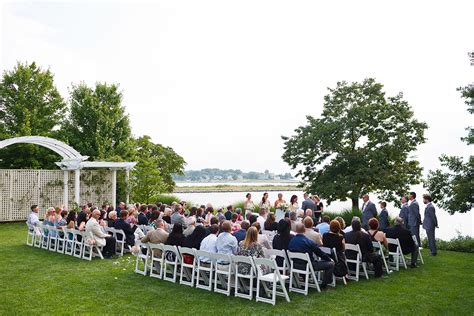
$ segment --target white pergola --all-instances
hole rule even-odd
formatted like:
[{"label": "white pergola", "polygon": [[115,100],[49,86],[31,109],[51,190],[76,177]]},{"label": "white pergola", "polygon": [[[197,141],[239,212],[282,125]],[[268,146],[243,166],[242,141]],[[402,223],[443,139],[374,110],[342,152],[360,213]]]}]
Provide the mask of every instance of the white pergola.
[{"label": "white pergola", "polygon": [[[129,172],[136,164],[136,162],[113,162],[91,161],[86,161],[89,156],[82,156],[80,153],[70,146],[58,140],[46,137],[38,136],[26,136],[22,137],[19,137],[7,139],[0,142],[0,149],[1,149],[13,144],[26,143],[38,145],[49,149],[60,155],[64,160],[55,163],[64,171],[64,197],[65,205],[68,209],[68,191],[69,171],[74,171],[74,199],[75,203],[80,204],[80,170],[84,168],[106,168],[112,170],[112,203],[116,204],[116,185],[117,187],[116,176],[117,170],[125,170],[127,184],[129,180]],[[126,201],[127,205],[129,202],[129,195],[127,191]]]}]

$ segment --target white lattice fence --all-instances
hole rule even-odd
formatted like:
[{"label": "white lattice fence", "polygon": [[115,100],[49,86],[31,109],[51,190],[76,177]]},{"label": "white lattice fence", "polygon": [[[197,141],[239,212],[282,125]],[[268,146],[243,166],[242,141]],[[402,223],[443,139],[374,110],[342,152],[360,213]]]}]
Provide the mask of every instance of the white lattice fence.
[{"label": "white lattice fence", "polygon": [[[46,209],[52,206],[54,207],[64,205],[63,184],[63,170],[23,170],[0,169],[0,222],[11,221],[25,220],[29,214],[31,205],[36,204],[40,206],[40,218],[42,218]],[[81,204],[90,202],[97,205],[107,202],[111,202],[112,197],[111,178],[111,172],[103,170],[81,170]],[[69,172],[68,191],[68,197],[70,209],[74,202],[74,172]]]}]

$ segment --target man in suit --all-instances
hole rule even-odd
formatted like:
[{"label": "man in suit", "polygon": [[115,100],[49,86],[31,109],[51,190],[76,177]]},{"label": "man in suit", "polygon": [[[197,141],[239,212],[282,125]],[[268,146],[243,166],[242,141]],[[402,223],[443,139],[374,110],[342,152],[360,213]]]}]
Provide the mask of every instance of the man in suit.
[{"label": "man in suit", "polygon": [[389,227],[388,212],[386,208],[387,203],[383,201],[381,203],[380,201],[380,206],[381,210],[379,216],[379,230],[384,231]]},{"label": "man in suit", "polygon": [[148,225],[148,219],[146,215],[147,207],[146,205],[141,205],[139,209],[138,220],[138,224],[141,225]]},{"label": "man in suit", "polygon": [[419,205],[417,201],[416,200],[416,193],[412,191],[409,195],[410,203],[408,209],[408,225],[410,232],[411,230],[412,235],[415,235],[417,240],[418,245],[421,245],[419,230],[419,227],[421,223],[421,218],[419,210]]},{"label": "man in suit", "polygon": [[[120,213],[120,218],[115,221],[114,226],[115,229],[123,230],[125,234],[125,239],[126,243],[130,246],[134,246],[135,242],[135,239],[134,230],[129,223],[125,222],[128,216],[128,212],[126,210],[122,210]],[[138,226],[133,226],[136,227]]]},{"label": "man in suit", "polygon": [[[399,240],[402,252],[405,255],[411,253],[411,267],[414,268],[416,267],[418,252],[417,247],[413,240],[411,232],[404,227],[404,223],[403,218],[399,217],[395,217],[395,226],[387,229],[385,232],[386,238],[400,239]],[[396,252],[396,246],[389,243],[389,252]]]},{"label": "man in suit", "polygon": [[435,236],[435,229],[438,228],[438,224],[434,206],[432,203],[432,197],[428,194],[423,194],[423,201],[426,205],[423,222],[423,227],[427,234],[428,242],[431,253],[432,256],[436,256],[437,252]]},{"label": "man in suit", "polygon": [[[163,244],[165,243],[167,239],[169,234],[165,230],[165,225],[163,219],[159,219],[155,221],[156,225],[156,229],[148,231],[148,233],[141,240],[142,243],[147,243],[147,242],[155,244]],[[161,250],[157,249],[154,249],[154,252],[155,256],[160,257],[161,255]]]},{"label": "man in suit", "polygon": [[302,207],[301,207],[305,212],[307,209],[311,209],[313,213],[315,212],[316,208],[316,206],[314,202],[310,197],[308,193],[304,193],[304,200],[302,203]]},{"label": "man in suit", "polygon": [[101,217],[101,212],[98,210],[94,210],[91,215],[91,218],[87,222],[85,228],[86,234],[91,234],[95,242],[98,247],[103,247],[103,254],[105,258],[111,258],[115,253],[116,246],[116,242],[115,238],[103,232],[97,220]]},{"label": "man in suit", "polygon": [[403,227],[407,229],[408,229],[407,222],[408,224],[408,214],[409,210],[408,203],[408,198],[405,196],[404,195],[401,199],[401,205],[402,205],[400,210],[399,217],[403,219],[404,222]]},{"label": "man in suit", "polygon": [[375,204],[370,201],[369,198],[368,194],[364,194],[362,198],[364,202],[362,206],[362,227],[366,230],[370,229],[369,228],[368,223],[371,218],[377,217],[377,212]]}]

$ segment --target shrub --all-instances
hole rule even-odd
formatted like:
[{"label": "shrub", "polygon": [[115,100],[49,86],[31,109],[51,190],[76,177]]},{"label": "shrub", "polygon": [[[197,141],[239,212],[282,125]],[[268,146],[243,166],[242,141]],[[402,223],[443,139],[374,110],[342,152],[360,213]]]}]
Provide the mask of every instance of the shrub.
[{"label": "shrub", "polygon": [[[436,239],[437,250],[441,250],[454,251],[459,252],[474,253],[474,238],[470,236],[462,236],[458,231],[458,236],[453,238],[449,241],[445,241],[440,239]],[[427,238],[422,240],[422,246],[427,249],[428,248],[428,242]]]},{"label": "shrub", "polygon": [[174,195],[170,195],[162,194],[163,195],[158,195],[156,201],[157,203],[160,202],[167,205],[171,205],[174,202],[178,202],[178,204],[181,200],[181,199]]},{"label": "shrub", "polygon": [[339,216],[343,218],[345,222],[346,226],[347,226],[351,225],[352,219],[355,216],[359,216],[357,217],[361,218],[362,214],[360,210],[356,209],[346,209],[339,212],[334,212],[324,211],[322,215],[326,215],[330,217],[332,219],[331,220]]}]

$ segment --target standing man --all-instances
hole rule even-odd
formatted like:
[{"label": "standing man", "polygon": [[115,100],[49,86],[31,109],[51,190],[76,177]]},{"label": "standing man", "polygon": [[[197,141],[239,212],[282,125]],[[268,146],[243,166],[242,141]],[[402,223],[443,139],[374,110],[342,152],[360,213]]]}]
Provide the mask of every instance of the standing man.
[{"label": "standing man", "polygon": [[438,224],[434,206],[432,203],[432,197],[428,194],[423,194],[423,201],[426,205],[423,222],[423,227],[427,234],[428,242],[431,253],[432,256],[436,256],[437,252],[435,236],[435,229],[438,228]]},{"label": "standing man", "polygon": [[410,192],[409,196],[410,202],[408,210],[408,225],[410,232],[411,230],[412,235],[415,235],[417,240],[418,245],[421,245],[419,231],[419,227],[421,223],[421,218],[419,210],[419,205],[417,201],[416,200],[416,193],[414,192]]},{"label": "standing man", "polygon": [[369,229],[368,223],[371,218],[377,217],[377,212],[375,204],[369,200],[369,198],[368,194],[364,194],[362,198],[364,202],[362,206],[362,225],[365,230]]},{"label": "standing man", "polygon": [[386,209],[386,207],[387,203],[383,201],[379,203],[381,204],[380,205],[381,211],[379,217],[379,230],[384,231],[389,227],[388,212]]},{"label": "standing man", "polygon": [[301,210],[302,208],[305,212],[307,209],[311,209],[313,213],[313,215],[316,210],[316,206],[314,202],[310,197],[308,193],[304,193],[304,200],[302,203]]},{"label": "standing man", "polygon": [[400,210],[399,217],[403,219],[403,228],[409,229],[408,228],[408,214],[409,210],[408,203],[408,198],[405,196],[404,195],[401,199],[401,205],[402,205]]}]

